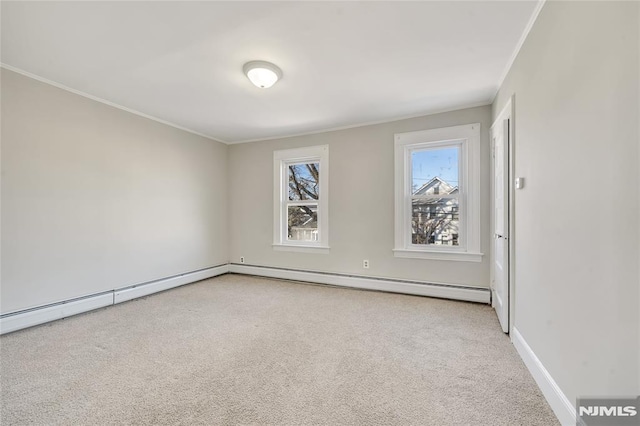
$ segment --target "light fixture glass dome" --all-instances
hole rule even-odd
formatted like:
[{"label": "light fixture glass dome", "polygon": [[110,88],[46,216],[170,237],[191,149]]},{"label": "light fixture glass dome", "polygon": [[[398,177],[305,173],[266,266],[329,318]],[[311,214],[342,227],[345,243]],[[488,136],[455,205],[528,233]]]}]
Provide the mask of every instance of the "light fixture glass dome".
[{"label": "light fixture glass dome", "polygon": [[263,61],[251,61],[244,65],[243,69],[249,80],[256,86],[260,88],[268,88],[274,85],[282,76],[282,71],[275,65],[271,63]]}]

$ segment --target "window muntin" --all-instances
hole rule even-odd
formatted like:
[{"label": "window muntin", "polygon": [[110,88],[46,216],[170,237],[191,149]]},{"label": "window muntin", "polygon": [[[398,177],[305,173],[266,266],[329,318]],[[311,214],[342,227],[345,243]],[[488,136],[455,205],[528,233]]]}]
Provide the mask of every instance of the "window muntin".
[{"label": "window muntin", "polygon": [[327,215],[328,181],[327,173],[328,169],[328,147],[324,146],[274,151],[274,248],[285,246],[289,247],[312,248],[328,248],[327,243],[328,219]]}]

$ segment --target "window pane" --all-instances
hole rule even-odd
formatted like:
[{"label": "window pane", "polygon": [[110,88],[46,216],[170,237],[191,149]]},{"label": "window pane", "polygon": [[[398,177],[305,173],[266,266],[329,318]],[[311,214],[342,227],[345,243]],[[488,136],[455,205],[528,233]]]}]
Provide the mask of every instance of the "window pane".
[{"label": "window pane", "polygon": [[303,241],[318,241],[317,205],[312,205],[308,206],[288,206],[288,240]]},{"label": "window pane", "polygon": [[426,245],[428,244],[452,246],[458,246],[459,228],[458,199],[434,198],[432,199],[424,199],[412,200],[412,244]]},{"label": "window pane", "polygon": [[458,192],[459,178],[459,147],[447,147],[443,148],[414,151],[411,153],[412,189],[412,195],[442,195],[456,193]]},{"label": "window pane", "polygon": [[308,163],[304,164],[288,165],[288,175],[289,189],[288,200],[319,200],[319,163]]}]

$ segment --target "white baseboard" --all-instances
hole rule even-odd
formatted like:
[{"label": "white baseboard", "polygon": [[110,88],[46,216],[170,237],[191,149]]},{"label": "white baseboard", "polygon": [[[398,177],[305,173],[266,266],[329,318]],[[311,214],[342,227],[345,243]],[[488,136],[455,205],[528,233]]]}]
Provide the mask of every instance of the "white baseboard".
[{"label": "white baseboard", "polygon": [[126,288],[120,289],[114,291],[114,304],[120,303],[137,298],[173,288],[198,281],[224,274],[228,272],[228,265],[223,265],[173,277]]},{"label": "white baseboard", "polygon": [[576,409],[563,392],[519,332],[514,326],[511,335],[512,341],[517,351],[535,380],[559,421],[564,426],[574,426],[576,423]]},{"label": "white baseboard", "polygon": [[105,292],[94,295],[27,310],[0,316],[0,334],[3,334],[38,325],[111,305],[165,290],[227,273],[228,265],[219,266],[205,269],[134,286]]},{"label": "white baseboard", "polygon": [[44,307],[17,313],[6,317],[0,318],[0,334],[3,334],[34,326],[75,315],[81,313],[111,305],[113,304],[113,292],[109,292],[103,294]]},{"label": "white baseboard", "polygon": [[343,275],[264,267],[238,264],[229,264],[229,272],[234,273],[317,283],[346,287],[434,297],[484,303],[489,303],[490,299],[489,289],[450,285],[414,282],[376,278]]}]

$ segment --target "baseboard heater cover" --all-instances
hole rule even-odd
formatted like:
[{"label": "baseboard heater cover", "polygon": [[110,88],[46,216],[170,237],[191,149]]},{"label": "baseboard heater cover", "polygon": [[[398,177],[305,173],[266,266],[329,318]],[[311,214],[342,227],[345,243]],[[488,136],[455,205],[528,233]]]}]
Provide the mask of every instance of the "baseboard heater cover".
[{"label": "baseboard heater cover", "polygon": [[427,283],[350,275],[306,271],[231,263],[229,267],[229,272],[234,273],[283,279],[332,285],[343,287],[357,288],[389,292],[433,297],[484,303],[490,303],[490,292],[488,288],[480,288],[455,285]]},{"label": "baseboard heater cover", "polygon": [[22,312],[17,313],[0,318],[0,334],[3,334],[38,325],[75,315],[81,313],[105,307],[113,304],[113,292],[92,296],[48,306],[41,308],[37,308]]},{"label": "baseboard heater cover", "polygon": [[228,264],[213,267],[136,285],[104,292],[93,295],[11,313],[0,316],[0,335],[86,312],[141,297],[183,285],[224,274],[228,272]]},{"label": "baseboard heater cover", "polygon": [[114,304],[121,303],[130,300],[173,288],[205,279],[220,275],[228,272],[228,266],[227,264],[193,272],[151,282],[143,284],[120,289],[114,291]]}]

